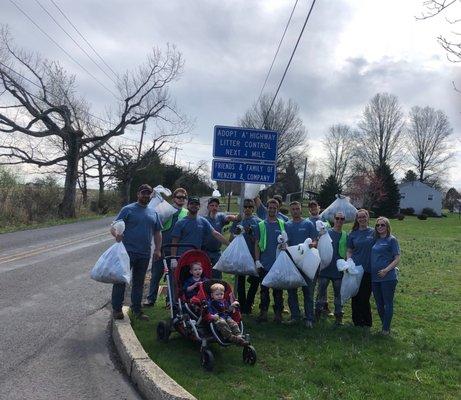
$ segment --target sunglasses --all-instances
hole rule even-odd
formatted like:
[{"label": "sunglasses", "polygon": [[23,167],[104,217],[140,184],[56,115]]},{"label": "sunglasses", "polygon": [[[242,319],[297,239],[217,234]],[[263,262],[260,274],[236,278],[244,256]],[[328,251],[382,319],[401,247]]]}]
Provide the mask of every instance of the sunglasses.
[{"label": "sunglasses", "polygon": [[386,224],[381,224],[379,223],[375,225],[376,228],[381,227],[386,227]]},{"label": "sunglasses", "polygon": [[175,198],[184,200],[188,198],[185,196],[175,196]]},{"label": "sunglasses", "polygon": [[338,220],[344,221],[345,219],[345,217],[335,217],[335,220],[340,221]]},{"label": "sunglasses", "polygon": [[250,208],[254,208],[254,206],[250,205],[245,205],[242,207],[246,209]]}]

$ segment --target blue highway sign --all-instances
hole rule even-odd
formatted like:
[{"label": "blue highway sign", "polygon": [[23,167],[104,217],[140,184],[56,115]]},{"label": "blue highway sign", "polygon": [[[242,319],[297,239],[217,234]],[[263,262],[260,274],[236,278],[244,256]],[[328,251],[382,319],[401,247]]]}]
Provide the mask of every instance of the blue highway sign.
[{"label": "blue highway sign", "polygon": [[277,158],[277,147],[278,133],[274,131],[222,126],[214,126],[213,157],[217,158],[236,159],[243,159],[255,162],[262,162],[275,163]]},{"label": "blue highway sign", "polygon": [[275,182],[276,168],[274,164],[267,164],[246,162],[225,160],[213,160],[212,165],[212,179],[218,181],[244,182],[251,183],[272,184]]}]

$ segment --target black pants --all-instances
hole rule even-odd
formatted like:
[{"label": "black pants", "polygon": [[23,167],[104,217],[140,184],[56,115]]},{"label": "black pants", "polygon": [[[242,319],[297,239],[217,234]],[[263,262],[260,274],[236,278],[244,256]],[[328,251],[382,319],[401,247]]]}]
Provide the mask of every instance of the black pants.
[{"label": "black pants", "polygon": [[[267,312],[270,304],[270,288],[267,287],[261,284],[260,291],[261,300],[260,305],[260,310]],[[273,308],[275,313],[281,313],[283,310],[283,290],[279,289],[272,289],[273,298],[274,300],[274,304]],[[260,281],[261,283],[265,276],[268,272],[264,270],[260,272]]]},{"label": "black pants", "polygon": [[355,326],[372,326],[372,317],[370,303],[371,289],[372,291],[371,282],[371,274],[367,272],[364,272],[359,290],[356,296],[353,297],[351,302],[352,308],[352,319]]},{"label": "black pants", "polygon": [[[240,304],[241,311],[244,313],[248,313],[251,312],[252,307],[254,303],[256,294],[259,286],[260,281],[258,277],[254,276],[238,276],[237,286],[237,290],[238,300]],[[248,292],[246,292],[246,282],[250,283],[249,284]]]}]

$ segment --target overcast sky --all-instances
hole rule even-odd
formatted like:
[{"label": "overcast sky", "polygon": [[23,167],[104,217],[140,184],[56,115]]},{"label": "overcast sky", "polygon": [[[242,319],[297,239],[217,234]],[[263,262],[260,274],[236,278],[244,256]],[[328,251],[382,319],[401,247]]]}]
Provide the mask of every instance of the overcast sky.
[{"label": "overcast sky", "polygon": [[[202,159],[211,160],[213,125],[234,125],[257,98],[295,0],[244,0],[120,1],[54,0],[115,71],[123,72],[140,64],[154,45],[164,48],[167,43],[175,44],[186,61],[181,79],[172,86],[172,92],[180,109],[195,121],[192,143],[182,145],[178,157],[180,163],[193,165]],[[453,90],[452,80],[461,84],[460,67],[447,61],[444,51],[436,41],[436,37],[453,29],[443,17],[422,21],[414,19],[423,12],[423,0],[318,0],[279,96],[295,100],[299,105],[301,116],[308,131],[311,159],[322,151],[320,141],[330,125],[338,123],[356,124],[367,102],[377,92],[388,92],[397,95],[406,114],[413,105],[428,106],[445,111],[454,130],[453,145],[458,154],[450,172],[450,183],[461,189],[461,113],[461,96]],[[40,7],[37,0],[2,0],[0,22],[8,25],[17,45],[40,52],[46,58],[57,60],[76,76],[80,93],[92,104],[92,113],[103,113],[106,106],[114,106],[115,98],[96,82],[43,34],[12,3],[17,4],[43,29],[109,88],[114,89],[113,83],[91,63]],[[275,90],[295,43],[312,0],[299,0],[291,23],[266,88],[270,93]],[[75,38],[79,38],[58,12],[50,0],[39,0],[43,7],[49,10]],[[129,136],[138,140],[139,134],[133,131]]]}]

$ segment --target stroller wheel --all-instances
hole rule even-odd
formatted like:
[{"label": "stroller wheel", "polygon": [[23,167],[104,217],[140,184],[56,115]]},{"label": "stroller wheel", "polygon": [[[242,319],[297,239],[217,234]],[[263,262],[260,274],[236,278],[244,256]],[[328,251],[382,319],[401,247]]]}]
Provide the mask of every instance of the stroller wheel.
[{"label": "stroller wheel", "polygon": [[256,362],[257,358],[256,351],[254,347],[250,345],[243,348],[243,362],[250,365],[254,365]]},{"label": "stroller wheel", "polygon": [[208,349],[203,349],[205,350],[201,350],[201,365],[204,369],[208,371],[212,371],[213,370],[214,362],[214,357],[212,352]]},{"label": "stroller wheel", "polygon": [[157,340],[164,342],[168,342],[169,337],[171,332],[169,324],[165,321],[160,321],[157,326]]}]

